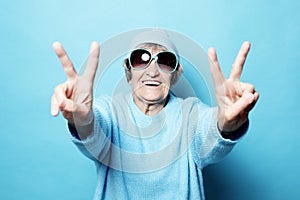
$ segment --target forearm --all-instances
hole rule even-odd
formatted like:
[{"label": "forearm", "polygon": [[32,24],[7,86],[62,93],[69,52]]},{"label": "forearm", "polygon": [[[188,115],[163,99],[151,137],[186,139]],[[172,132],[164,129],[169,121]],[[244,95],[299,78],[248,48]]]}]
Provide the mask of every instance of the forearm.
[{"label": "forearm", "polygon": [[218,116],[217,118],[218,111],[217,107],[202,110],[201,114],[199,118],[201,119],[196,132],[194,143],[194,149],[196,153],[195,155],[196,163],[202,168],[210,164],[218,162],[222,160],[233,148],[238,141],[246,132],[248,128],[249,124],[248,120],[241,126],[235,131],[231,132],[223,132],[219,130],[218,123]]},{"label": "forearm", "polygon": [[79,140],[84,140],[93,133],[94,129],[94,120],[93,118],[92,122],[84,126],[77,126],[74,124],[68,123],[68,127],[70,132],[72,136]]},{"label": "forearm", "polygon": [[88,124],[88,126],[81,127],[75,126],[69,123],[68,128],[72,136],[72,141],[83,154],[89,158],[95,161],[99,161],[101,158],[109,153],[110,143],[111,145],[112,122],[108,112],[106,112],[106,109],[102,109],[106,106],[98,106],[98,105],[93,108],[93,115],[94,117],[91,123]]}]

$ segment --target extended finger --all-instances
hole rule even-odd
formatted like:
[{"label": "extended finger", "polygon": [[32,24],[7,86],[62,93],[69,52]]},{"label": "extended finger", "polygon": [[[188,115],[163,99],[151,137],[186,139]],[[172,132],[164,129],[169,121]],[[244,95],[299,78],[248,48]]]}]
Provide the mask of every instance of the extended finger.
[{"label": "extended finger", "polygon": [[98,42],[95,41],[91,43],[90,52],[90,54],[88,59],[87,66],[86,68],[83,76],[88,80],[91,81],[93,81],[98,67],[98,63],[100,51],[100,48]]},{"label": "extended finger", "polygon": [[230,79],[235,80],[239,80],[241,75],[246,58],[250,49],[250,42],[247,41],[243,43],[240,49],[232,67],[230,75]]},{"label": "extended finger", "polygon": [[68,78],[69,79],[71,80],[76,78],[77,74],[72,62],[71,61],[66,52],[61,43],[57,42],[54,42],[53,44],[53,48],[59,59],[66,74]]},{"label": "extended finger", "polygon": [[214,83],[215,87],[217,88],[225,82],[225,78],[220,67],[217,56],[216,51],[214,48],[209,48],[208,51],[208,55],[210,67],[210,69]]}]

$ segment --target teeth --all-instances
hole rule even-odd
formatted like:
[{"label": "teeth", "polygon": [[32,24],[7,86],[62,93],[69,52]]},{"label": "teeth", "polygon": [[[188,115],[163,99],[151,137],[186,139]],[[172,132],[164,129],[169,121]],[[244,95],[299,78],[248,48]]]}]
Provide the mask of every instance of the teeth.
[{"label": "teeth", "polygon": [[160,85],[160,82],[156,81],[152,81],[151,80],[147,81],[143,81],[143,83],[146,85],[154,85],[156,86]]}]

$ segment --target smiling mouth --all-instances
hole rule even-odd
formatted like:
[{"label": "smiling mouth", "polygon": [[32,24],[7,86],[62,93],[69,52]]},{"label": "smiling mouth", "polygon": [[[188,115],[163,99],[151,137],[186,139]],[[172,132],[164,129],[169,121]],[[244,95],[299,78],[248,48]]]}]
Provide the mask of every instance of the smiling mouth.
[{"label": "smiling mouth", "polygon": [[161,82],[153,80],[145,80],[147,81],[142,81],[143,84],[147,86],[152,86],[156,87],[162,84],[161,83]]}]

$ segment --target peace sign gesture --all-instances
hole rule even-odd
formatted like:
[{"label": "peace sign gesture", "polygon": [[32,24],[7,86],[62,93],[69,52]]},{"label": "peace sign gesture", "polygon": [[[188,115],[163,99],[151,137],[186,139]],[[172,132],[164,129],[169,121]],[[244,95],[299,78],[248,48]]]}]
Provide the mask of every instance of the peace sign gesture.
[{"label": "peace sign gesture", "polygon": [[218,125],[220,130],[225,132],[229,132],[237,130],[241,125],[247,121],[249,112],[253,108],[256,103],[258,99],[259,95],[252,84],[240,82],[240,78],[246,58],[250,49],[250,42],[244,42],[240,49],[238,54],[232,67],[230,75],[228,79],[225,78],[221,70],[217,57],[216,52],[214,48],[209,48],[208,54],[210,65],[211,72],[215,88],[215,92],[218,106]]},{"label": "peace sign gesture", "polygon": [[93,84],[98,65],[98,62],[100,50],[99,44],[96,42],[92,42],[90,49],[90,54],[88,59],[87,66],[83,74],[84,75],[79,76],[76,71],[71,61],[63,47],[59,42],[53,42],[53,48],[59,59],[67,77],[67,81],[63,83],[56,86],[51,102],[51,114],[56,117],[60,111],[70,124],[78,126],[84,126],[90,124],[93,120],[94,116],[92,111],[93,91]]}]

